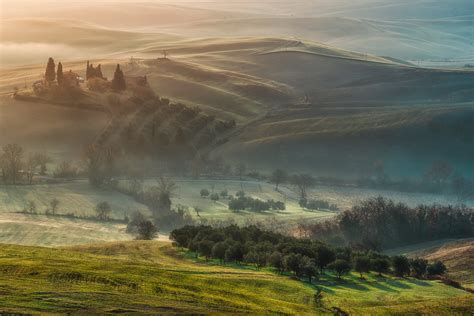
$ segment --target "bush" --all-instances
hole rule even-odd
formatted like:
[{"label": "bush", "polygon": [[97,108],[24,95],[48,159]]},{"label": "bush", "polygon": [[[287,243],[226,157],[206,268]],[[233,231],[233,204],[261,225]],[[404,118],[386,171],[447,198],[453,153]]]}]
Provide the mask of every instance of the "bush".
[{"label": "bush", "polygon": [[210,194],[209,190],[205,189],[201,189],[200,194],[201,197],[206,197],[210,195]]},{"label": "bush", "polygon": [[227,189],[225,189],[221,191],[220,194],[221,197],[224,198],[228,196],[228,192]]},{"label": "bush", "polygon": [[212,201],[217,202],[219,199],[219,194],[215,193],[213,193],[210,197],[210,198]]},{"label": "bush", "polygon": [[436,261],[436,262],[429,264],[427,268],[427,273],[430,275],[443,275],[447,270],[446,266],[440,261]]},{"label": "bush", "polygon": [[156,236],[158,232],[157,228],[152,222],[148,220],[144,220],[144,221],[139,222],[137,226],[137,240],[153,240]]},{"label": "bush", "polygon": [[144,215],[140,212],[139,211],[135,211],[132,215],[130,220],[128,222],[126,230],[127,233],[136,234],[138,231],[138,225],[142,222],[146,221],[146,219]]},{"label": "bush", "polygon": [[314,210],[324,209],[334,211],[339,211],[339,207],[338,206],[334,204],[330,204],[330,203],[324,200],[309,200],[304,203],[304,206],[309,209]]},{"label": "bush", "polygon": [[109,218],[109,216],[112,211],[110,204],[107,202],[101,202],[96,205],[95,209],[97,216],[98,219],[104,221],[108,220]]}]

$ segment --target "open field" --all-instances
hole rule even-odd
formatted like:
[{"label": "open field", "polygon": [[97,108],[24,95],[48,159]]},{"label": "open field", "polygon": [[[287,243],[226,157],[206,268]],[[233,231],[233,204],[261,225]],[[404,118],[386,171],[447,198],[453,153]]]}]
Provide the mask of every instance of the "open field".
[{"label": "open field", "polygon": [[[60,201],[58,214],[71,214],[78,216],[94,216],[97,203],[105,201],[110,203],[113,211],[111,216],[119,220],[137,210],[148,216],[148,207],[134,201],[133,198],[113,190],[92,188],[85,179],[59,184],[25,186],[1,186],[0,197],[0,241],[17,244],[48,246],[63,245],[129,239],[133,237],[124,233],[124,225],[119,225],[64,218],[42,216],[52,199],[56,198]],[[298,203],[298,197],[293,187],[282,185],[279,192],[274,190],[274,185],[266,182],[242,180],[200,180],[175,178],[176,188],[172,198],[174,207],[180,205],[188,207],[191,215],[197,219],[224,221],[232,220],[240,224],[255,220],[271,221],[275,219],[291,226],[302,220],[322,220],[334,217],[338,213],[325,210],[312,211],[301,208]],[[421,204],[439,203],[443,205],[458,204],[455,197],[431,194],[409,193],[346,187],[338,187],[318,185],[309,192],[309,198],[326,200],[331,204],[336,204],[342,210],[350,208],[359,201],[372,197],[382,196],[414,206]],[[271,211],[262,213],[246,211],[234,212],[228,209],[228,200],[222,198],[216,202],[200,196],[200,190],[204,188],[217,193],[227,189],[229,195],[234,195],[241,189],[248,195],[265,201],[269,199],[285,202],[287,210],[281,211]],[[22,211],[29,200],[35,202],[39,215],[11,213]],[[145,187],[156,185],[156,180],[146,180]],[[199,218],[194,210],[195,206],[200,209]],[[467,206],[473,206],[473,201],[467,201]],[[126,182],[122,180],[121,185],[126,187]],[[415,251],[410,249],[405,252]]]},{"label": "open field", "polygon": [[[226,220],[231,218],[240,223],[244,223],[249,218],[264,220],[273,217],[279,220],[282,220],[289,224],[293,223],[303,218],[307,219],[320,220],[334,216],[336,212],[328,211],[313,211],[305,210],[298,205],[298,198],[296,193],[289,188],[282,187],[280,192],[275,191],[273,185],[265,182],[229,180],[186,180],[178,179],[175,181],[177,188],[172,202],[176,205],[180,204],[189,207],[192,215],[196,216],[193,210],[194,207],[201,208],[200,217],[210,220]],[[286,203],[286,210],[282,211],[272,211],[260,213],[247,211],[234,212],[228,209],[228,199],[221,198],[221,200],[214,202],[207,198],[200,197],[200,189],[207,189],[211,192],[219,193],[223,190],[227,190],[229,195],[235,196],[237,192],[242,190],[249,196],[266,201],[271,199]],[[156,183],[151,180],[146,182],[146,186]]]},{"label": "open field", "polygon": [[[273,215],[277,218],[289,222],[293,222],[302,218],[320,220],[334,216],[338,213],[323,210],[317,211],[306,210],[298,205],[298,196],[291,185],[282,185],[279,192],[274,190],[274,185],[267,182],[242,180],[197,180],[176,178],[175,182],[177,187],[173,199],[173,203],[190,207],[192,215],[195,215],[191,208],[197,207],[201,209],[201,217],[209,219],[226,219],[231,217],[240,222],[250,215],[253,217],[262,219]],[[349,187],[343,187],[319,185],[308,191],[309,198],[327,201],[331,204],[335,204],[342,210],[348,209],[362,200],[374,197],[381,196],[405,203],[412,207],[422,204],[428,204],[455,205],[459,203],[456,197],[447,195],[416,193],[410,193]],[[288,210],[261,214],[244,211],[236,213],[228,209],[228,200],[224,199],[214,202],[208,198],[201,198],[200,189],[207,189],[211,192],[219,193],[223,190],[227,190],[229,195],[233,195],[242,190],[249,196],[266,201],[270,199],[285,202]],[[147,180],[144,186],[156,185],[155,180]],[[474,201],[466,201],[467,206],[474,206]]]},{"label": "open field", "polygon": [[117,219],[123,219],[125,215],[130,215],[133,211],[138,210],[146,214],[148,210],[145,206],[136,202],[131,198],[125,195],[109,189],[99,189],[91,187],[86,179],[59,184],[50,184],[27,186],[1,186],[0,197],[0,212],[19,212],[23,210],[27,202],[31,201],[35,202],[39,214],[43,213],[49,206],[50,201],[56,197],[59,201],[58,214],[67,214],[72,213],[78,216],[95,216],[94,207],[101,202],[107,202],[111,205],[112,211],[111,216]]},{"label": "open field", "polygon": [[363,281],[353,274],[341,283],[328,274],[320,282],[324,292],[324,309],[318,309],[310,302],[315,289],[307,284],[265,271],[257,272],[252,269],[217,266],[189,261],[167,243],[151,242],[117,242],[106,244],[60,249],[0,245],[0,286],[4,299],[0,303],[0,310],[10,312],[39,313],[43,312],[64,313],[75,311],[87,313],[178,313],[232,314],[241,313],[283,313],[304,315],[317,313],[330,314],[329,308],[336,306],[352,314],[374,314],[409,313],[422,309],[424,313],[467,313],[472,305],[472,296],[467,296],[466,292],[442,285],[436,281],[423,281],[411,279],[378,279],[372,276]]},{"label": "open field", "polygon": [[96,222],[88,220],[76,219],[39,215],[8,213],[0,213],[0,243],[4,243],[22,245],[52,247],[73,245],[86,244],[109,241],[129,240],[134,238],[125,232],[125,225],[112,223]]},{"label": "open field", "polygon": [[[111,205],[112,209],[111,217],[117,219],[123,219],[125,215],[130,216],[136,209],[148,216],[149,212],[144,205],[137,203],[129,197],[115,191],[106,189],[95,189],[89,186],[87,180],[59,184],[24,186],[0,186],[0,242],[25,245],[54,246],[74,245],[117,240],[129,240],[134,238],[125,232],[125,225],[121,224],[102,222],[98,222],[91,220],[73,219],[65,217],[45,216],[44,214],[51,200],[55,198],[59,200],[58,214],[72,214],[76,216],[92,217],[96,215],[94,208],[99,202],[106,201]],[[17,213],[23,210],[29,200],[36,204],[38,215]]]}]

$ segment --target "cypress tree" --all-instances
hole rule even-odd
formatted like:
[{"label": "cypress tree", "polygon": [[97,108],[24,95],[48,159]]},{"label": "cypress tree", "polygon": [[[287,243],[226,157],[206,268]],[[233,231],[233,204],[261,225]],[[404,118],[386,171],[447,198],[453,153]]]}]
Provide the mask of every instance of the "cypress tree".
[{"label": "cypress tree", "polygon": [[90,63],[91,62],[87,61],[87,65],[86,76],[86,80],[90,79]]},{"label": "cypress tree", "polygon": [[46,68],[45,77],[46,81],[50,83],[54,81],[56,78],[56,74],[54,58],[50,57]]},{"label": "cypress tree", "polygon": [[58,63],[57,74],[57,81],[60,86],[63,84],[63,70],[62,63],[60,62]]},{"label": "cypress tree", "polygon": [[103,78],[103,74],[101,68],[101,64],[99,64],[97,68],[97,72],[96,77],[97,77],[101,79]]},{"label": "cypress tree", "polygon": [[116,91],[122,91],[126,89],[126,84],[123,72],[121,69],[119,64],[117,64],[117,67],[114,74],[114,77],[112,81],[112,89]]}]

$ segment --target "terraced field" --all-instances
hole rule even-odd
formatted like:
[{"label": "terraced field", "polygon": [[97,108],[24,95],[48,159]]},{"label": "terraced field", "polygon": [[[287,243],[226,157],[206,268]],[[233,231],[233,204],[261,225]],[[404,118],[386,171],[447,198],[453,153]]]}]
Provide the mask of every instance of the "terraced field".
[{"label": "terraced field", "polygon": [[267,271],[258,272],[248,267],[226,267],[189,260],[170,243],[153,242],[122,242],[56,249],[7,245],[0,245],[0,288],[3,296],[0,302],[0,311],[11,313],[61,313],[74,312],[89,313],[191,314],[239,314],[243,313],[260,314],[296,314],[300,315],[331,314],[331,308],[335,306],[354,315],[373,314],[403,314],[422,311],[426,314],[435,313],[468,313],[473,303],[473,298],[465,292],[446,286],[434,281],[422,281],[411,279],[378,278],[371,276],[362,281],[354,274],[341,281],[336,281],[332,275],[326,275],[316,284],[324,290],[323,307],[318,309],[312,302],[315,286]]}]

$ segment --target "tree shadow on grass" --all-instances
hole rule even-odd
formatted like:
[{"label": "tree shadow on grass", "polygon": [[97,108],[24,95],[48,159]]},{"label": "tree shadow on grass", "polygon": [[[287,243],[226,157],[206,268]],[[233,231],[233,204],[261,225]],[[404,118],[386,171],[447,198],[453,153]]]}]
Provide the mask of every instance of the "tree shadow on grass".
[{"label": "tree shadow on grass", "polygon": [[430,287],[433,286],[432,284],[426,281],[417,279],[406,279],[407,282],[414,284],[418,286]]},{"label": "tree shadow on grass", "polygon": [[399,293],[400,292],[384,284],[380,281],[375,281],[377,282],[372,282],[368,285],[372,287],[373,287],[382,291],[395,293]]},{"label": "tree shadow on grass", "polygon": [[336,288],[345,288],[354,290],[359,291],[369,291],[370,289],[366,286],[359,283],[356,283],[350,280],[346,280],[342,279],[342,280],[337,281],[332,284],[331,287]]},{"label": "tree shadow on grass", "polygon": [[403,289],[408,289],[412,288],[412,287],[398,280],[394,279],[385,279],[385,283],[386,283],[392,287],[395,287]]}]

